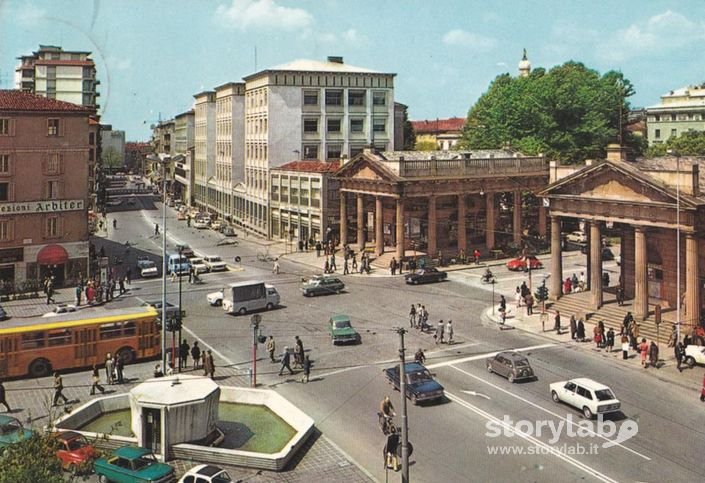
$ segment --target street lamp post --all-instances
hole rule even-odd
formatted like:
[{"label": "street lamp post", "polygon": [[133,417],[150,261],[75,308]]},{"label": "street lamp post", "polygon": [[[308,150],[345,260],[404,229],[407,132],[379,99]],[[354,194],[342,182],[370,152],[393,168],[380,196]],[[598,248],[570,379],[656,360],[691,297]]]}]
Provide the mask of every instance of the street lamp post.
[{"label": "street lamp post", "polygon": [[[680,242],[681,235],[680,230],[680,152],[668,149],[667,154],[676,156],[676,169],[677,173],[676,180],[676,184],[677,200],[676,204],[677,244],[676,252],[677,268],[677,300],[676,305],[677,309],[676,314],[676,329],[677,341],[680,341],[681,329],[681,273],[680,250],[681,243]],[[700,289],[697,287],[690,287],[691,290],[695,290]]]}]

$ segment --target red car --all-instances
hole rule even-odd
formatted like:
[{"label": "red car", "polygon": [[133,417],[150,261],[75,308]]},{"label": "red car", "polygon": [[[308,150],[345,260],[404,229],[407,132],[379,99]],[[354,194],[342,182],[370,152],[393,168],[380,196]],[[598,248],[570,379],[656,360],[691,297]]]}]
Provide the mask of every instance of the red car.
[{"label": "red car", "polygon": [[534,256],[527,256],[525,257],[519,257],[515,259],[508,261],[506,265],[509,270],[514,271],[528,271],[530,265],[531,270],[539,269],[543,268],[541,261]]},{"label": "red car", "polygon": [[74,474],[79,473],[82,471],[90,472],[92,467],[92,462],[98,455],[96,450],[87,440],[83,435],[72,431],[67,431],[56,434],[56,439],[58,446],[56,453],[57,457],[61,460],[62,467]]}]

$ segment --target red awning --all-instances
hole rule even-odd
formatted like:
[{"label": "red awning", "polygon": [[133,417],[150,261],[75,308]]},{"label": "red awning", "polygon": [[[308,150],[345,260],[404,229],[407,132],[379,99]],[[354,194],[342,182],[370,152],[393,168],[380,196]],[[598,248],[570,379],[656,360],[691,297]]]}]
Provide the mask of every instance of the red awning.
[{"label": "red awning", "polygon": [[46,246],[40,250],[37,256],[37,262],[41,265],[54,265],[65,264],[69,258],[65,249],[59,245],[52,244]]}]

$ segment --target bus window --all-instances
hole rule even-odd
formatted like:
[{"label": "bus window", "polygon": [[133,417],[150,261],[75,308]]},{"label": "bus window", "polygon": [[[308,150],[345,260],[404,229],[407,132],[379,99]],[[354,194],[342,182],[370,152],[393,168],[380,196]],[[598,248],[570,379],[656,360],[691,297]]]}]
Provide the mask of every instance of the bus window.
[{"label": "bus window", "polygon": [[111,323],[109,324],[105,324],[100,326],[100,339],[102,340],[104,339],[117,338],[121,336],[121,323]]},{"label": "bus window", "polygon": [[66,345],[71,343],[71,331],[68,329],[66,329],[61,331],[49,332],[48,337],[48,346]]},{"label": "bus window", "polygon": [[135,335],[136,331],[135,323],[133,322],[125,322],[124,325],[124,334],[127,335],[131,335],[129,336]]},{"label": "bus window", "polygon": [[33,332],[31,333],[24,333],[22,336],[22,342],[21,346],[23,350],[40,348],[45,346],[44,332]]}]

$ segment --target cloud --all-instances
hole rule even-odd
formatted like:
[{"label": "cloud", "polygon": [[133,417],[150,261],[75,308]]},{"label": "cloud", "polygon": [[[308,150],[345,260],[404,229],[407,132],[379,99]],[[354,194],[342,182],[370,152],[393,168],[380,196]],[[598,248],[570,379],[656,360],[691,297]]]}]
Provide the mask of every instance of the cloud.
[{"label": "cloud", "polygon": [[605,60],[616,61],[623,61],[630,58],[642,56],[650,56],[668,53],[705,40],[705,22],[699,22],[693,21],[679,13],[669,10],[653,16],[643,22],[634,23],[608,36],[597,44],[597,55]]},{"label": "cloud", "polygon": [[496,39],[458,29],[454,29],[446,33],[443,37],[442,41],[447,45],[464,47],[479,51],[485,51],[493,49],[497,43]]},{"label": "cloud", "polygon": [[233,0],[229,6],[223,5],[218,6],[216,10],[216,17],[219,22],[227,26],[243,31],[250,29],[265,28],[273,30],[292,30],[309,28],[313,22],[313,16],[303,9],[280,6],[273,0]]}]

